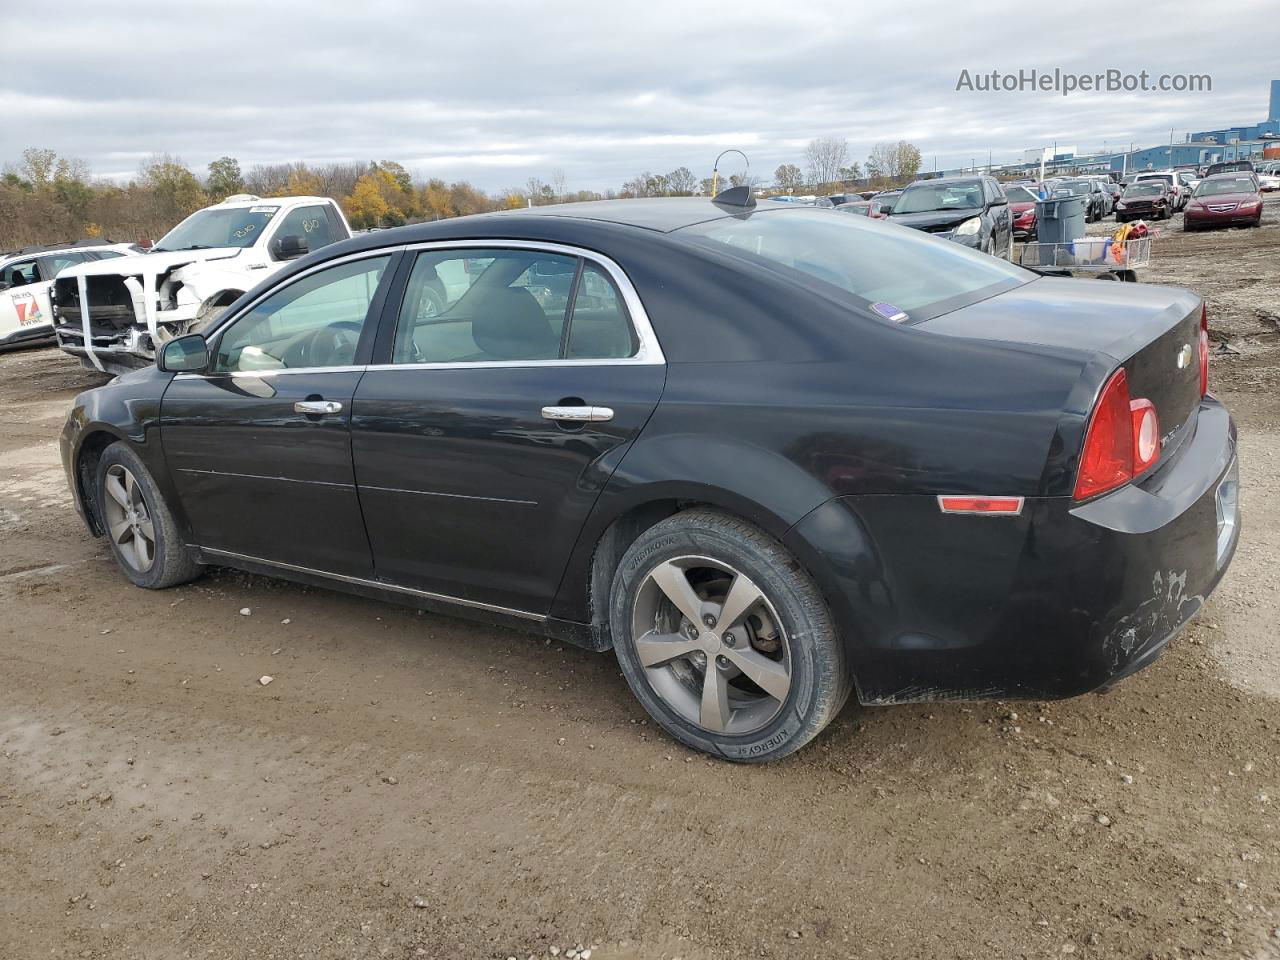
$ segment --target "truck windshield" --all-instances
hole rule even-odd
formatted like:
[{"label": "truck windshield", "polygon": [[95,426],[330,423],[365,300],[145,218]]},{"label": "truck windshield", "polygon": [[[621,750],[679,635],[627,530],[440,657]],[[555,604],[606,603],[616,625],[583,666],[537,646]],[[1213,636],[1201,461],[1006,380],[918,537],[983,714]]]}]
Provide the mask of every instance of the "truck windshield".
[{"label": "truck windshield", "polygon": [[159,252],[214,248],[247,248],[254,244],[279,207],[270,205],[256,205],[251,207],[201,210],[187,218],[165,235],[152,249]]}]

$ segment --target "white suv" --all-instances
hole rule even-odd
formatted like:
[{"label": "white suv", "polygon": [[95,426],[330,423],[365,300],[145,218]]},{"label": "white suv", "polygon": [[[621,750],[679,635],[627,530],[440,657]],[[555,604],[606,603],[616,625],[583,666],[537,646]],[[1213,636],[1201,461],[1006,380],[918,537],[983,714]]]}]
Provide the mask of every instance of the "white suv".
[{"label": "white suv", "polygon": [[56,276],[64,269],[83,263],[125,256],[139,251],[135,246],[124,244],[114,244],[99,240],[87,240],[77,242],[28,247],[14,253],[0,255],[0,349],[35,344],[54,339],[50,291]]},{"label": "white suv", "polygon": [[80,359],[86,367],[118,373],[150,364],[161,344],[178,335],[203,329],[244,293],[294,259],[352,235],[339,205],[325,197],[262,198],[238,194],[219,204],[197,211],[173,228],[146,253],[107,262],[84,263],[61,272],[53,286],[54,327],[59,347]]}]

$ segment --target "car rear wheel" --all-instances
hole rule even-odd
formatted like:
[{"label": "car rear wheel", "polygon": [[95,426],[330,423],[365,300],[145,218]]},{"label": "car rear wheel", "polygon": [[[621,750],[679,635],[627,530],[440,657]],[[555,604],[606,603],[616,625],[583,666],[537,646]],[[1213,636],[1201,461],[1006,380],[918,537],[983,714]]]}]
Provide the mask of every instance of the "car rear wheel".
[{"label": "car rear wheel", "polygon": [[184,543],[173,517],[141,459],[124,442],[116,442],[107,448],[99,462],[97,474],[97,494],[104,528],[116,559],[127,578],[137,586],[152,589],[160,589],[188,581],[198,576],[204,568],[192,556]]},{"label": "car rear wheel", "polygon": [[642,534],[625,553],[611,587],[610,622],[617,659],[632,691],[652,717],[676,739],[693,748],[738,762],[760,762],[788,755],[813,739],[842,708],[852,688],[843,650],[825,604],[811,578],[781,544],[744,520],[710,509],[693,509],[668,518]]}]

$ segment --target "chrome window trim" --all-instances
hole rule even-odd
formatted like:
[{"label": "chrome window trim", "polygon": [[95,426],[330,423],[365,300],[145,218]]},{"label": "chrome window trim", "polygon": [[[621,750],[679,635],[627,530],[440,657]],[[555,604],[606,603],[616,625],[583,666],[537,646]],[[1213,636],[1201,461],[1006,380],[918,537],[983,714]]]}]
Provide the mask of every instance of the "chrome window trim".
[{"label": "chrome window trim", "polygon": [[231,317],[224,318],[204,336],[210,341],[269,296],[320,270],[354,260],[393,255],[397,253],[455,249],[511,249],[540,251],[582,258],[602,268],[609,276],[621,294],[639,343],[637,353],[627,358],[521,360],[401,364],[391,363],[341,367],[319,367],[221,373],[177,373],[176,377],[209,379],[217,377],[268,377],[293,374],[313,374],[321,372],[364,372],[372,370],[408,370],[521,368],[639,365],[665,365],[666,359],[647,313],[634,286],[619,264],[605,255],[589,249],[559,243],[495,238],[488,240],[444,240],[399,245],[357,252],[320,263],[290,278],[287,284],[266,290]]},{"label": "chrome window trim", "polygon": [[447,240],[423,242],[405,245],[402,250],[412,253],[427,251],[456,249],[529,250],[580,258],[601,268],[606,272],[621,294],[639,343],[636,353],[626,358],[525,360],[397,364],[393,363],[370,365],[369,370],[396,369],[450,369],[603,365],[609,366],[630,364],[663,365],[666,361],[652,324],[635,288],[619,264],[604,254],[585,248],[548,241],[511,240],[494,238],[482,240]]},{"label": "chrome window trim", "polygon": [[187,544],[192,548],[210,556],[235,559],[352,584],[371,587],[470,608],[488,611],[538,622],[546,622],[547,615],[446,595],[381,581],[325,571],[300,565],[266,559],[215,548],[203,547],[196,544]]}]

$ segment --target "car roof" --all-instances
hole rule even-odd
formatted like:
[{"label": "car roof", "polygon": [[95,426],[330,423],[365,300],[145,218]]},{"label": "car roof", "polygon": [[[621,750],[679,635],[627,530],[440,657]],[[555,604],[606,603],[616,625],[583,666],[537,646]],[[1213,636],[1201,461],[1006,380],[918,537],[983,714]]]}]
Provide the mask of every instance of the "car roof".
[{"label": "car roof", "polygon": [[93,250],[125,245],[117,241],[97,239],[85,239],[83,240],[62,242],[58,243],[28,246],[15,251],[8,251],[0,252],[0,261],[5,261],[67,250]]},{"label": "car roof", "polygon": [[333,203],[331,199],[326,197],[312,196],[260,197],[254,195],[235,195],[218,203],[202,209],[219,209],[224,208],[235,209],[263,205],[281,206],[308,203]]},{"label": "car roof", "polygon": [[985,174],[973,174],[973,175],[933,178],[915,181],[903,189],[909,189],[913,187],[928,185],[960,183],[970,183],[981,180],[989,176]]},{"label": "car roof", "polygon": [[[511,217],[555,217],[586,220],[637,227],[662,232],[670,232],[690,225],[743,213],[752,209],[718,204],[706,197],[669,197],[591,201],[530,207],[479,215],[465,219],[476,221],[490,219],[499,221]],[[785,204],[756,209],[778,210],[790,208],[792,204]]]}]

